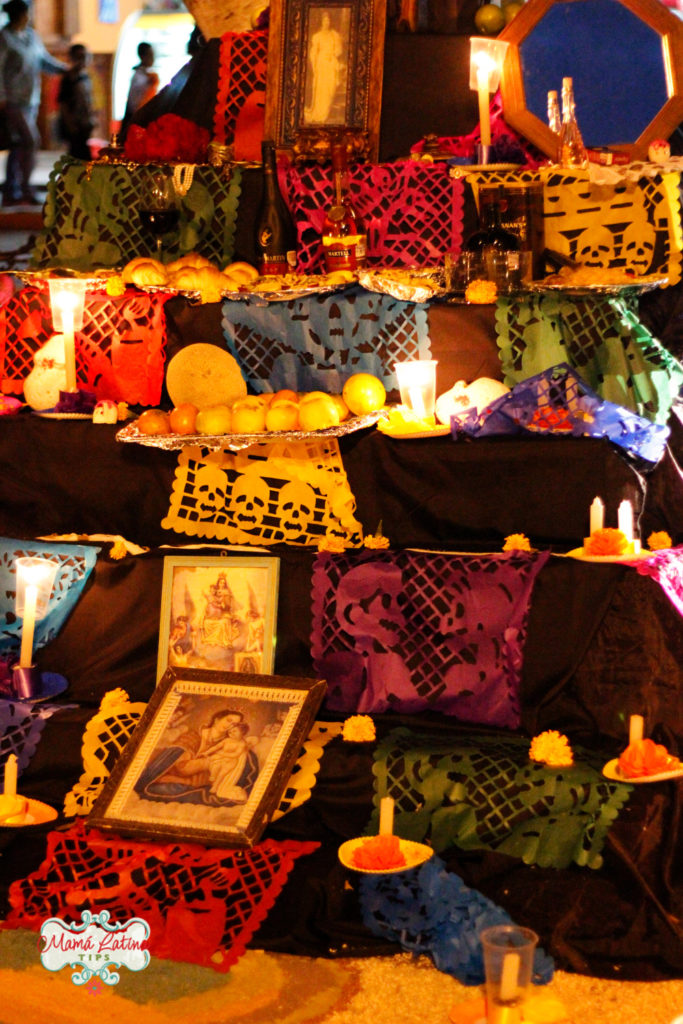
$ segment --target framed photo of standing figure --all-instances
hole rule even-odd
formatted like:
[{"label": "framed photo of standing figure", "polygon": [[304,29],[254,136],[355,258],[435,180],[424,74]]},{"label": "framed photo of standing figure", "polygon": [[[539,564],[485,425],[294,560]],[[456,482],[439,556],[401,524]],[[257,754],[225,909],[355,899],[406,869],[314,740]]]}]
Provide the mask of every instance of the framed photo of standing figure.
[{"label": "framed photo of standing figure", "polygon": [[210,846],[253,846],[278,805],[326,690],[324,682],[314,679],[170,668],[159,682],[139,722],[112,771],[87,821],[95,827],[150,839],[197,841]]},{"label": "framed photo of standing figure", "polygon": [[325,159],[334,136],[343,135],[352,156],[376,161],[378,156],[386,5],[386,0],[271,0],[265,120],[265,134],[275,142],[276,147],[297,158]]},{"label": "framed photo of standing figure", "polygon": [[204,557],[185,555],[164,558],[157,672],[158,681],[169,667],[213,670],[217,672],[271,673],[273,669],[278,596],[279,558],[267,556],[245,556]]}]

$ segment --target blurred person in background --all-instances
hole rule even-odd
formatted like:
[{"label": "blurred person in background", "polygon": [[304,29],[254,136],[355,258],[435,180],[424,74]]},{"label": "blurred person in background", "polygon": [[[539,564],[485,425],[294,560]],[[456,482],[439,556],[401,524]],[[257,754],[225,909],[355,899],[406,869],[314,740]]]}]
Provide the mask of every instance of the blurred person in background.
[{"label": "blurred person in background", "polygon": [[9,0],[3,6],[9,22],[0,30],[0,110],[4,117],[8,138],[8,151],[5,182],[2,188],[4,205],[23,203],[36,203],[37,199],[30,187],[30,179],[35,163],[36,151],[40,144],[37,122],[41,88],[41,73],[60,75],[67,70],[67,66],[49,54],[37,33],[29,24],[29,7],[25,0]]},{"label": "blurred person in background", "polygon": [[120,129],[120,139],[123,144],[134,114],[156,94],[159,84],[159,77],[157,73],[151,70],[155,59],[155,55],[152,45],[146,42],[141,42],[137,49],[139,64],[135,66],[130,84],[126,106]]},{"label": "blurred person in background", "polygon": [[59,116],[59,129],[61,138],[68,143],[68,154],[76,159],[89,160],[91,156],[88,144],[95,122],[93,111],[92,86],[90,77],[86,69],[88,54],[84,44],[73,44],[69,50],[70,67],[62,76],[58,94]]}]

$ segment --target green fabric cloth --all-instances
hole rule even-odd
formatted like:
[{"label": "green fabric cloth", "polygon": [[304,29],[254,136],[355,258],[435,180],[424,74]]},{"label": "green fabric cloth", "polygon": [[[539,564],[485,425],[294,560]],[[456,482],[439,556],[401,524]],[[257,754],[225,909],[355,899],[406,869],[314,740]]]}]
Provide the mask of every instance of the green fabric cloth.
[{"label": "green fabric cloth", "polygon": [[683,384],[683,367],[639,321],[632,301],[626,297],[601,295],[571,297],[557,293],[535,294],[499,298],[496,313],[496,334],[505,381],[510,387],[555,365],[566,363],[573,367],[586,383],[603,398],[633,411],[655,423],[666,424],[672,406]]},{"label": "green fabric cloth", "polygon": [[[438,854],[453,845],[466,850],[485,849],[520,858],[526,863],[546,867],[564,868],[573,863],[595,869],[602,865],[601,851],[608,831],[631,793],[631,786],[610,781],[603,776],[594,755],[574,750],[575,763],[571,768],[553,769],[529,760],[529,740],[515,735],[482,735],[442,740],[398,727],[376,746],[374,768],[377,798],[388,795],[395,799],[394,832],[403,838],[430,844]],[[369,832],[378,830],[376,811]]]},{"label": "green fabric cloth", "polygon": [[[133,257],[155,253],[154,240],[145,233],[139,220],[137,203],[142,181],[160,167],[152,165],[86,163],[67,156],[56,163],[49,180],[44,216],[44,227],[37,239],[31,260],[31,268],[58,267],[84,271],[100,268],[122,267]],[[185,196],[178,196],[180,219],[178,228],[164,240],[163,261],[168,262],[190,252],[199,252],[221,267],[232,261],[236,218],[241,189],[241,168],[234,168],[228,182],[222,172],[208,165],[195,165],[192,184]],[[167,174],[173,174],[173,167],[166,167]]]}]

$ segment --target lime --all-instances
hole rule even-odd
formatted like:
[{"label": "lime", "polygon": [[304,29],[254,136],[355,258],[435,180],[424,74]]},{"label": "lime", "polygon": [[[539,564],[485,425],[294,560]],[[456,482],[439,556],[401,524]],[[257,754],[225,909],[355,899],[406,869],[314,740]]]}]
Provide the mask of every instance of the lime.
[{"label": "lime", "polygon": [[503,13],[505,24],[509,24],[516,15],[523,7],[523,2],[520,0],[508,0],[510,1],[503,6]]},{"label": "lime", "polygon": [[501,31],[505,24],[505,19],[502,11],[500,7],[493,3],[484,3],[477,11],[474,18],[474,22],[477,29],[485,35],[494,35]]}]

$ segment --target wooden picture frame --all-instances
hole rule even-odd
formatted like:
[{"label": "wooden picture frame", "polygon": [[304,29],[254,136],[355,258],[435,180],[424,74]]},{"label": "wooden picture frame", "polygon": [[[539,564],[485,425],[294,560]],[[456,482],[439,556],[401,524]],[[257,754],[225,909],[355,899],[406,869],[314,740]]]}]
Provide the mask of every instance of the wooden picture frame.
[{"label": "wooden picture frame", "polygon": [[88,817],[88,825],[122,834],[157,840],[200,842],[209,846],[254,846],[279,802],[324,695],[325,683],[314,679],[175,669],[168,669],[153,695]]},{"label": "wooden picture frame", "polygon": [[[613,15],[617,9],[625,30],[630,23],[651,39],[658,54],[650,73],[665,83],[667,98],[640,132],[626,139],[609,132],[610,122],[605,125],[606,136],[599,145],[624,152],[630,160],[647,159],[650,142],[659,137],[668,138],[683,119],[683,23],[659,0],[605,0],[607,12],[613,21],[612,33],[603,31],[583,32],[579,49],[571,49],[572,43],[550,20],[560,5],[570,9],[573,2],[580,9],[580,0],[528,0],[499,37],[509,43],[502,72],[501,95],[506,123],[553,159],[557,158],[557,139],[546,123],[546,98],[548,89],[560,90],[563,74],[574,78],[579,126],[582,120],[581,88],[607,113],[611,102],[617,104],[632,129],[635,125],[629,105],[629,89],[624,90],[611,81],[619,66],[621,76],[630,78],[635,57],[617,31]],[[523,51],[534,43],[548,56],[548,62],[554,70],[549,78],[533,63],[525,67]],[[644,69],[639,65],[637,91],[646,87]],[[595,2],[590,8],[596,19],[603,15]],[[594,91],[589,87],[588,80],[598,80]],[[584,141],[592,145],[584,130]]]},{"label": "wooden picture frame", "polygon": [[386,0],[273,0],[270,6],[270,20],[265,115],[265,138],[272,139],[279,151],[285,151],[292,159],[327,159],[333,138],[343,136],[352,157],[376,161],[378,157],[386,7]]},{"label": "wooden picture frame", "polygon": [[273,672],[278,599],[279,559],[275,557],[243,555],[212,557],[185,555],[164,557],[157,671],[157,680],[161,679],[168,667],[199,668],[221,672],[232,671],[244,673],[269,674]]}]

